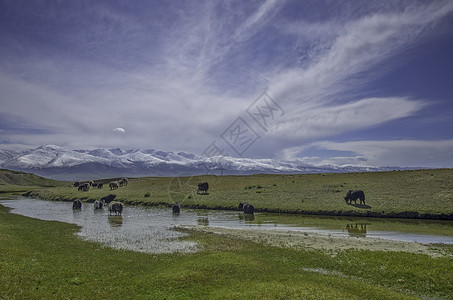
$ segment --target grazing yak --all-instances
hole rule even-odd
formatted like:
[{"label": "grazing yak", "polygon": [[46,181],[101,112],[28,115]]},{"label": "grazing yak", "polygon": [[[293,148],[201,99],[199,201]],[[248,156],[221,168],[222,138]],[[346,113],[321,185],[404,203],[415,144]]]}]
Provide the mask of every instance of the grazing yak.
[{"label": "grazing yak", "polygon": [[117,189],[118,189],[119,185],[118,181],[113,181],[109,183],[109,186],[110,190]]},{"label": "grazing yak", "polygon": [[112,202],[115,199],[116,195],[112,194],[107,195],[109,196],[105,196],[100,199],[100,201],[101,201],[108,204]]},{"label": "grazing yak", "polygon": [[179,214],[180,212],[180,205],[178,203],[174,203],[173,205],[172,203],[172,210],[173,214]]},{"label": "grazing yak", "polygon": [[127,178],[123,178],[119,180],[119,186],[127,186],[129,181]]},{"label": "grazing yak", "polygon": [[117,215],[121,215],[122,213],[123,208],[123,204],[120,202],[115,202],[117,201],[110,203],[109,208],[109,213],[110,215],[114,214]]},{"label": "grazing yak", "polygon": [[254,213],[254,206],[251,204],[246,202],[244,203],[241,202],[238,207],[239,210],[244,210],[242,211],[246,214],[250,214],[253,215]]},{"label": "grazing yak", "polygon": [[104,208],[104,201],[100,200],[96,200],[94,203],[94,210],[99,210]]},{"label": "grazing yak", "polygon": [[80,184],[78,187],[78,191],[85,191],[85,192],[89,191],[90,187],[89,183],[83,183],[85,184]]},{"label": "grazing yak", "polygon": [[351,204],[353,200],[357,205],[356,200],[359,199],[360,199],[360,204],[362,204],[362,201],[365,206],[365,195],[363,191],[361,190],[349,190],[344,198],[346,202],[347,203]]},{"label": "grazing yak", "polygon": [[203,183],[198,183],[197,193],[198,195],[201,191],[202,192],[206,194],[208,192],[209,186],[208,182],[201,182]]},{"label": "grazing yak", "polygon": [[76,182],[72,185],[75,187],[79,187],[80,183],[81,182],[76,181],[78,182]]},{"label": "grazing yak", "polygon": [[75,199],[73,202],[73,207],[72,205],[73,210],[80,210],[82,207],[82,201],[79,199]]},{"label": "grazing yak", "polygon": [[102,189],[103,187],[103,183],[99,183],[97,186],[98,189]]}]

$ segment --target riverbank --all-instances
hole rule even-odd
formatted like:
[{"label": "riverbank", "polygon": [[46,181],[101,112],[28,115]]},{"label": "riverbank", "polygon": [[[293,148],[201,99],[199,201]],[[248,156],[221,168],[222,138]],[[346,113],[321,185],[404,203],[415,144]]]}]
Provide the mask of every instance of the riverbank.
[{"label": "riverbank", "polygon": [[408,242],[366,237],[344,237],[314,233],[292,231],[249,229],[237,229],[222,227],[200,226],[179,226],[175,229],[187,233],[199,232],[250,241],[265,244],[282,248],[317,250],[335,256],[342,251],[351,250],[362,250],[392,252],[401,252],[417,254],[424,254],[433,257],[453,257],[453,253],[449,253],[451,246],[426,244],[415,242]]},{"label": "riverbank", "polygon": [[[420,170],[381,172],[286,175],[211,176],[176,177],[176,178],[161,177],[131,178],[128,185],[115,190],[101,189],[91,189],[87,192],[80,192],[69,183],[66,186],[40,189],[25,194],[29,197],[37,197],[48,200],[56,200],[71,201],[78,198],[90,203],[110,193],[117,195],[116,199],[126,204],[152,206],[169,206],[177,201],[184,208],[235,210],[240,202],[248,202],[253,204],[257,212],[266,212],[317,215],[398,218],[453,220],[453,169],[435,169],[433,170]],[[347,204],[343,198],[349,189],[362,189],[366,196],[366,204]],[[209,191],[205,194],[196,194],[197,183],[205,181],[209,182]]]},{"label": "riverbank", "polygon": [[201,252],[186,254],[163,254],[155,255],[114,249],[82,240],[74,234],[80,229],[74,225],[51,221],[43,221],[10,213],[8,209],[0,206],[0,287],[0,299],[52,299],[57,298],[86,299],[168,299],[283,299],[409,299],[430,298],[453,299],[453,265],[450,257],[433,257],[422,254],[403,252],[371,251],[355,249],[349,249],[333,254],[318,249],[277,247],[264,243],[257,243],[232,236],[195,231],[183,239],[197,242],[201,247]]},{"label": "riverbank", "polygon": [[197,249],[196,244],[177,241],[175,238],[182,236],[169,228],[176,226],[178,230],[192,228],[199,232],[222,234],[228,236],[281,247],[315,249],[319,250],[340,251],[354,249],[381,251],[399,251],[435,255],[429,251],[432,244],[449,244],[453,247],[453,223],[448,221],[362,218],[328,217],[313,217],[298,215],[257,213],[253,216],[247,216],[240,212],[204,210],[182,209],[180,214],[173,215],[170,208],[134,206],[126,206],[121,217],[108,216],[107,210],[93,210],[93,203],[84,203],[80,211],[72,212],[72,203],[60,201],[50,201],[24,198],[13,200],[0,200],[0,204],[15,210],[14,213],[39,219],[73,223],[82,227],[81,236],[86,240],[99,242],[112,248],[158,254],[156,253],[191,252]]}]

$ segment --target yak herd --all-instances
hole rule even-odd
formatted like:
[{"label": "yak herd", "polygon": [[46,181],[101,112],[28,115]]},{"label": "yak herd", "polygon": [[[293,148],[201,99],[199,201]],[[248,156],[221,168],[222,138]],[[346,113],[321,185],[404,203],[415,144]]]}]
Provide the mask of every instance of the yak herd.
[{"label": "yak herd", "polygon": [[[94,210],[99,210],[103,209],[106,204],[108,205],[109,215],[121,215],[123,210],[123,204],[118,201],[113,201],[117,195],[112,194],[108,194],[110,195],[101,198],[101,199],[94,201]],[[78,181],[73,184],[74,187],[78,188],[78,191],[88,192],[92,188],[102,189],[105,183],[97,183],[92,180],[87,182],[80,182]],[[122,186],[127,186],[129,181],[127,178],[120,178],[122,179],[109,182],[109,186],[110,190],[116,189]],[[82,202],[79,198],[73,201],[73,210],[80,210],[82,207]]]},{"label": "yak herd", "polygon": [[86,192],[90,190],[90,188],[95,188],[102,189],[103,187],[103,183],[96,183],[92,180],[88,182],[75,182],[73,186],[78,188],[79,191],[83,191]]},{"label": "yak herd", "polygon": [[[115,195],[109,195],[105,197],[103,197],[99,200],[94,201],[94,210],[102,210],[107,203],[110,216],[111,215],[122,215],[123,205],[121,202],[117,201],[113,201],[113,199],[117,196]],[[73,202],[73,210],[81,210],[82,206],[82,201],[79,199],[75,199]]]},{"label": "yak herd", "polygon": [[[118,201],[114,201],[116,195],[110,194],[107,196],[103,197],[99,200],[94,201],[94,209],[96,210],[103,209],[106,204],[108,204],[109,215],[121,215],[123,210],[123,204]],[[365,205],[365,193],[361,190],[349,190],[344,198],[347,204],[352,204],[352,200],[356,205],[359,198],[360,201],[360,205]],[[75,182],[73,187],[77,187],[79,191],[89,191],[90,188],[95,188],[102,189],[104,184],[102,183],[96,183],[92,180],[88,182]],[[238,205],[237,209],[241,211],[245,214],[254,215],[255,207],[251,204],[247,202],[243,203],[242,202]],[[109,186],[110,190],[118,189],[120,187],[128,185],[129,181],[127,178],[120,178],[122,179],[109,182]],[[202,182],[198,184],[196,191],[198,194],[208,194],[209,185],[208,182]],[[80,210],[82,207],[82,202],[79,198],[73,201],[73,210]],[[171,205],[173,214],[180,214],[180,204],[175,203]]]},{"label": "yak herd", "polygon": [[[104,183],[97,183],[92,180],[91,180],[87,182],[80,182],[78,181],[73,184],[73,186],[78,188],[79,191],[83,191],[86,192],[90,190],[90,188],[94,188],[103,189]],[[122,178],[119,180],[117,180],[109,182],[109,189],[112,190],[116,189],[122,186],[127,186],[129,181],[127,178]]]}]

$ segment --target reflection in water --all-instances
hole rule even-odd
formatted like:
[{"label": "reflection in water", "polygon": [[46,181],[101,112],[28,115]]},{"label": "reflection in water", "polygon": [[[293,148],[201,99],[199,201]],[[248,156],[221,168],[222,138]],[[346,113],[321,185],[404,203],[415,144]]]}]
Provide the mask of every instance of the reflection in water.
[{"label": "reflection in water", "polygon": [[357,223],[355,224],[347,224],[346,227],[349,236],[354,237],[366,237],[367,229],[367,224],[365,223]]},{"label": "reflection in water", "polygon": [[[442,221],[383,219],[376,219],[302,216],[261,213],[254,215],[248,215],[238,211],[202,210],[182,210],[180,215],[173,215],[171,210],[167,208],[155,208],[136,206],[124,206],[123,216],[109,216],[106,210],[93,210],[92,204],[84,203],[82,209],[78,211],[73,211],[71,202],[48,201],[28,199],[0,200],[0,204],[13,208],[12,212],[45,220],[54,220],[69,223],[73,223],[82,227],[78,235],[88,240],[102,243],[113,248],[155,253],[168,253],[180,251],[197,251],[196,243],[177,240],[185,234],[172,230],[173,226],[184,225],[217,226],[246,229],[257,228],[269,230],[297,231],[344,236],[382,238],[405,241],[416,241],[424,243],[453,243],[453,221]],[[432,232],[442,232],[443,235],[433,235]]]},{"label": "reflection in water", "polygon": [[77,210],[73,210],[73,219],[76,220],[78,219],[79,221],[82,217],[82,213],[81,209],[75,209]]},{"label": "reflection in water", "polygon": [[108,218],[108,223],[109,223],[111,227],[119,227],[123,225],[123,216],[120,215],[118,216],[109,215]]},{"label": "reflection in water", "polygon": [[245,214],[241,213],[237,216],[239,216],[239,220],[244,221],[247,223],[249,223],[255,220],[255,215],[253,214]]},{"label": "reflection in water", "polygon": [[105,212],[103,208],[101,209],[99,209],[93,210],[94,215],[101,215],[105,214]]},{"label": "reflection in water", "polygon": [[209,226],[209,221],[208,217],[202,217],[198,216],[197,219],[197,225],[202,226]]},{"label": "reflection in water", "polygon": [[84,203],[82,209],[78,211],[72,211],[72,202],[47,201],[30,199],[20,199],[16,200],[0,201],[0,204],[13,208],[12,212],[44,220],[54,220],[69,223],[73,223],[81,226],[81,230],[77,234],[87,240],[98,242],[113,248],[143,252],[152,253],[192,252],[197,250],[197,243],[186,241],[179,241],[178,238],[185,235],[170,229],[176,225],[187,222],[178,218],[172,218],[171,212],[166,209],[149,209],[132,206],[125,207],[122,216],[109,216],[108,211],[94,210],[92,204]]}]

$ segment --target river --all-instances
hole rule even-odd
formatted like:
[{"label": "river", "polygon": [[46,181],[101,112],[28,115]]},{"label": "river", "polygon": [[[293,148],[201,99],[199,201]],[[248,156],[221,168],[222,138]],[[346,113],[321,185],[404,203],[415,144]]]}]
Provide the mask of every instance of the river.
[{"label": "river", "polygon": [[294,231],[298,231],[325,235],[388,239],[408,242],[453,244],[453,221],[359,218],[311,216],[263,213],[256,213],[253,217],[234,211],[181,209],[181,213],[177,215],[172,214],[171,208],[164,208],[137,206],[125,206],[122,216],[109,216],[107,209],[95,211],[92,203],[84,203],[81,210],[73,211],[71,202],[48,201],[24,198],[0,200],[0,204],[12,209],[13,213],[43,220],[57,221],[76,224],[81,227],[78,235],[84,239],[101,243],[112,248],[151,253],[197,252],[197,243],[178,240],[185,234],[172,230],[175,226],[186,225],[193,225],[248,229],[260,229]]}]

